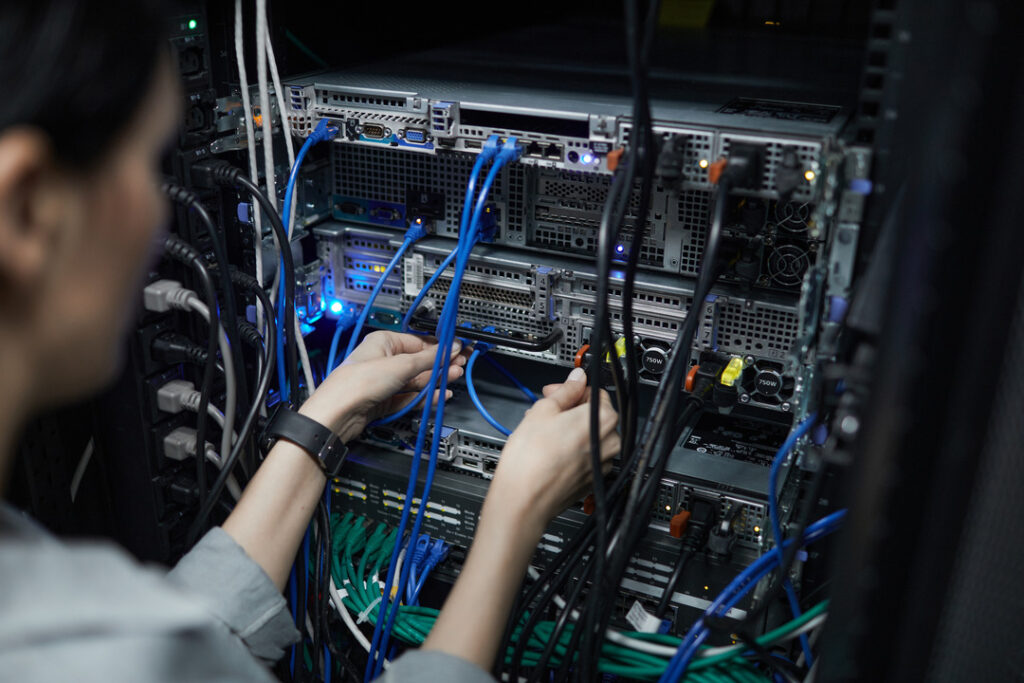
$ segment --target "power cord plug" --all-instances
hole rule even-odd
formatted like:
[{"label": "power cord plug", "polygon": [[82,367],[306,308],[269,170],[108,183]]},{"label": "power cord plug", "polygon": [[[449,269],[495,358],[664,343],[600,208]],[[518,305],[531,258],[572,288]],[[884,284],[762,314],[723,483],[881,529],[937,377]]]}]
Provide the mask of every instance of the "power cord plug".
[{"label": "power cord plug", "polygon": [[179,282],[167,279],[153,282],[145,287],[143,293],[143,300],[146,310],[154,312],[166,312],[170,310],[190,310],[191,302],[196,299],[196,293],[186,288]]},{"label": "power cord plug", "polygon": [[160,387],[157,392],[157,405],[159,410],[173,414],[179,413],[185,410],[197,412],[202,394],[196,390],[193,383],[185,380],[171,380]]},{"label": "power cord plug", "polygon": [[168,364],[191,363],[199,365],[205,364],[208,359],[208,351],[204,348],[182,335],[175,332],[164,332],[154,338],[150,347],[151,356],[156,360]]}]

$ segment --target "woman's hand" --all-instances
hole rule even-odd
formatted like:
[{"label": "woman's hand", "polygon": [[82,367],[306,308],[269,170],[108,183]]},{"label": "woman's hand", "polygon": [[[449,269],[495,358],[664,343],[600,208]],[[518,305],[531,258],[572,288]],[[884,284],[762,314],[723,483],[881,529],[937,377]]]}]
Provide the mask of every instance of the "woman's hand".
[{"label": "woman's hand", "polygon": [[[377,331],[366,336],[344,363],[332,372],[303,405],[299,412],[316,420],[338,433],[343,441],[350,441],[359,435],[371,420],[393,413],[410,401],[428,383],[438,349],[436,340],[432,338],[386,331]],[[452,382],[463,375],[467,357],[457,340],[453,347],[451,362],[448,368],[448,381]],[[436,391],[433,400],[437,400]]]},{"label": "woman's hand", "polygon": [[[524,521],[541,531],[552,518],[589,491],[592,483],[590,453],[588,392],[583,370],[575,369],[563,384],[544,387],[545,398],[533,404],[506,443],[488,495],[500,497],[503,505],[510,505],[527,517]],[[620,437],[616,431],[617,415],[606,392],[601,391],[600,410],[601,459],[606,473],[611,466],[611,459],[620,452]]]},{"label": "woman's hand", "polygon": [[[470,553],[441,612],[422,648],[447,652],[489,670],[496,655],[511,605],[539,539],[549,520],[588,491],[592,479],[590,459],[588,393],[584,373],[577,368],[564,384],[545,387],[545,398],[533,405],[507,442],[485,501]],[[607,394],[601,392],[600,411],[601,458],[607,470],[611,458],[620,451],[620,441],[615,429],[617,419]]]}]

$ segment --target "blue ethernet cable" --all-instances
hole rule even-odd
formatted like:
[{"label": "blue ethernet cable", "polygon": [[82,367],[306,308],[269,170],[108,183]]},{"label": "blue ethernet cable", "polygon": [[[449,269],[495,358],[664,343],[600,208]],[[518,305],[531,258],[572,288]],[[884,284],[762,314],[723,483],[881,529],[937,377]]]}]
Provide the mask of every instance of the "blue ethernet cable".
[{"label": "blue ethernet cable", "polygon": [[371,292],[369,298],[362,310],[351,335],[344,357],[346,358],[352,353],[359,341],[359,336],[368,317],[373,304],[383,287],[386,281],[408,249],[413,243],[426,235],[426,230],[421,219],[417,219],[412,222],[407,230],[402,244],[387,265]]},{"label": "blue ethernet cable", "polygon": [[412,563],[410,570],[410,580],[405,589],[406,601],[407,606],[415,604],[415,598],[413,594],[417,576],[425,569],[428,559],[428,553],[431,546],[429,534],[421,534],[416,541],[414,550],[410,542],[410,550],[407,551],[407,557]]},{"label": "blue ethernet cable", "polygon": [[339,317],[337,321],[335,330],[330,347],[326,369],[325,379],[335,368],[337,353],[341,337],[344,331],[350,328],[354,322],[352,314],[346,313]]},{"label": "blue ethernet cable", "polygon": [[[446,367],[449,360],[454,332],[455,319],[450,302],[457,308],[457,294],[466,260],[458,257],[460,262],[456,267],[448,299],[441,315],[438,328],[448,340],[441,339],[438,353],[427,386],[431,388],[437,385],[440,375],[441,385],[435,423],[442,424],[447,373],[441,374],[441,367]],[[403,506],[395,547],[390,560],[385,585],[393,585],[401,541],[406,529],[415,492],[431,406],[428,400],[424,406],[411,467],[406,497],[409,504]],[[387,644],[397,611],[397,600],[388,611],[390,594],[385,590],[380,607],[364,676],[364,680],[368,683],[382,670],[383,660],[382,653],[387,651]],[[469,178],[460,225],[460,244],[456,250],[461,258],[463,243],[471,249],[473,243],[471,231],[470,215],[477,179],[484,165],[498,155],[499,149],[497,136],[491,136],[478,156]],[[441,429],[435,429],[431,453],[421,506],[425,506],[432,478]],[[417,515],[414,534],[418,532],[423,515]],[[403,568],[403,574],[407,580],[407,568]],[[388,614],[387,627],[383,615]],[[481,192],[481,198],[486,197],[486,192]]]},{"label": "blue ethernet cable", "polygon": [[[461,283],[490,190],[500,170],[508,163],[522,155],[514,137],[509,137],[504,142],[481,188],[464,244],[460,244],[455,271],[442,314],[442,320],[438,327],[439,347],[440,352],[433,371],[431,385],[436,376],[440,378],[438,403],[435,415],[435,426],[443,424],[443,420],[448,374],[439,370],[447,367],[450,360],[454,338],[459,294]],[[434,476],[442,429],[434,428],[427,471],[420,506],[426,505]],[[398,602],[394,601],[388,614],[388,621],[381,638],[380,651],[385,651],[398,609]],[[399,595],[408,580],[409,566],[405,564],[399,579]],[[418,535],[424,515],[417,515],[413,527],[412,536]],[[425,426],[429,418],[430,404],[426,403],[420,429]],[[422,441],[418,438],[414,461],[419,459],[422,452]],[[382,671],[383,659],[375,661],[375,676]],[[385,608],[382,600],[381,615]]]},{"label": "blue ethernet cable", "polygon": [[[389,594],[384,594],[382,601],[371,647],[365,680],[369,681],[378,674],[383,663],[376,653],[386,652],[394,617],[393,613],[387,611]],[[408,516],[414,496],[419,461],[421,460],[431,406],[427,402],[424,406],[420,428],[418,433],[406,500],[411,502],[404,506],[399,528],[403,535],[408,521]],[[461,255],[462,241],[469,240],[471,231],[468,221],[469,208],[476,179],[485,163],[495,156],[497,151],[496,137],[491,140],[477,159],[467,189],[466,205],[463,212],[463,221],[460,226],[460,244],[456,251]],[[432,388],[436,385],[440,371],[450,355],[450,341],[446,350],[445,341],[451,317],[451,308],[446,302],[438,326],[440,332],[439,351],[427,386]],[[396,559],[400,551],[397,543],[392,555],[385,585],[392,585],[396,568]],[[457,287],[461,280],[461,274],[457,266],[456,273],[449,291],[449,301],[456,299]],[[442,390],[438,408],[436,423],[442,423],[444,393]],[[390,617],[386,628],[382,628],[386,612]],[[407,578],[408,563],[403,568],[403,575]],[[439,430],[435,429],[435,436],[439,436]],[[421,498],[421,507],[426,503]],[[418,515],[417,521],[423,518]],[[428,478],[430,467],[428,463]]]},{"label": "blue ethernet cable", "polygon": [[[282,208],[282,221],[284,225],[286,235],[290,238],[292,230],[290,224],[290,211],[294,196],[295,187],[301,166],[310,149],[320,142],[333,139],[338,133],[339,129],[329,125],[328,120],[323,117],[309,134],[297,155],[289,176]],[[289,392],[286,376],[286,372],[296,372],[298,368],[285,369],[287,365],[282,348],[284,331],[282,324],[278,324],[278,358],[277,369],[281,400],[287,402]],[[284,309],[283,286],[279,295],[278,309],[279,315]],[[290,244],[279,245],[281,249],[290,249]],[[283,267],[278,270],[283,274]],[[257,250],[261,246],[256,244]]]},{"label": "blue ethernet cable", "polygon": [[409,604],[418,605],[418,598],[424,586],[429,573],[442,561],[446,558],[449,552],[449,546],[440,539],[435,539],[431,545],[426,560],[425,565],[422,569],[422,573],[418,572],[419,576],[412,590],[412,597]]},{"label": "blue ethernet cable", "polygon": [[[675,683],[683,677],[690,662],[710,633],[704,622],[705,617],[721,616],[727,613],[763,578],[779,566],[780,554],[771,552],[763,555],[736,576],[706,609],[704,613],[689,630],[660,678],[658,683]],[[807,545],[823,538],[838,529],[847,512],[844,508],[823,518],[808,526],[800,540],[801,545]],[[779,545],[783,548],[798,541],[790,538]]]},{"label": "blue ethernet cable", "polygon": [[488,351],[489,347],[481,348],[481,344],[477,344],[477,348],[472,353],[466,367],[465,378],[467,388],[470,398],[480,415],[495,429],[506,436],[511,436],[511,431],[492,416],[482,403],[476,390],[473,379],[473,371],[477,360],[480,356]]},{"label": "blue ethernet cable", "polygon": [[445,258],[421,289],[413,301],[405,315],[401,323],[401,328],[403,332],[409,332],[409,326],[416,311],[429,291],[434,285],[441,275],[455,259],[457,255],[457,247]]},{"label": "blue ethernet cable", "polygon": [[541,399],[535,393],[526,386],[506,368],[502,365],[491,355],[489,354],[483,356],[490,364],[510,381],[515,387],[519,389],[530,402],[535,402]]},{"label": "blue ethernet cable", "polygon": [[[782,559],[781,541],[783,537],[778,507],[778,478],[782,466],[800,438],[804,436],[814,424],[816,419],[816,414],[811,412],[788,436],[778,450],[771,464],[768,497],[768,507],[773,536],[776,545],[774,551],[780,563]],[[798,618],[801,614],[799,603],[791,581],[785,574],[782,578],[784,588],[793,618]],[[808,667],[813,663],[809,641],[805,633],[800,636],[800,642]]]}]

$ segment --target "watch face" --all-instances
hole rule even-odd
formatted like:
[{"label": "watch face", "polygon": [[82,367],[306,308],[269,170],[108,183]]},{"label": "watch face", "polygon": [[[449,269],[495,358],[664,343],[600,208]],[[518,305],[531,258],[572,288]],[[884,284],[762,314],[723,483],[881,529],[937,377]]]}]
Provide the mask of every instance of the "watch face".
[{"label": "watch face", "polygon": [[318,456],[328,476],[332,477],[337,475],[347,455],[348,451],[347,445],[342,441],[338,435],[332,432],[330,437],[326,441],[318,454]]}]

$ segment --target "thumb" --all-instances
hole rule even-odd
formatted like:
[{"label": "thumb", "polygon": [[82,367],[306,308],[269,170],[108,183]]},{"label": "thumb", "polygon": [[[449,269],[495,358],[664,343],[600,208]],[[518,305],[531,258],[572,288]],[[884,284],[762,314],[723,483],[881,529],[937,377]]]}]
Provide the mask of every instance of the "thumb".
[{"label": "thumb", "polygon": [[546,393],[546,397],[536,405],[550,405],[560,412],[567,410],[579,404],[584,397],[587,385],[585,371],[581,368],[575,368],[569,374],[565,382],[554,390]]}]

